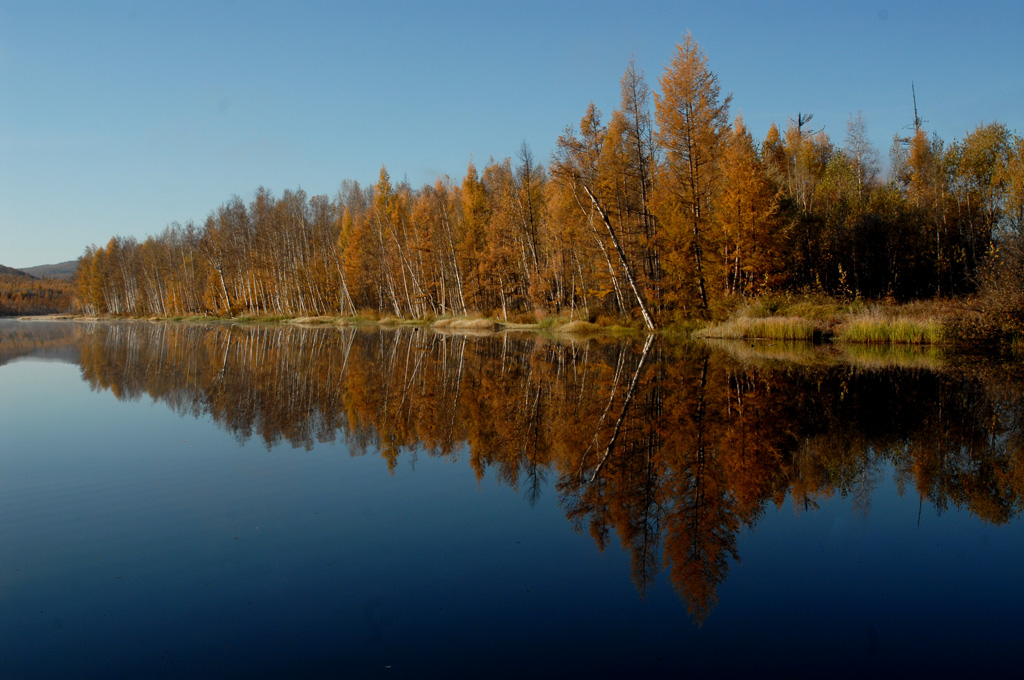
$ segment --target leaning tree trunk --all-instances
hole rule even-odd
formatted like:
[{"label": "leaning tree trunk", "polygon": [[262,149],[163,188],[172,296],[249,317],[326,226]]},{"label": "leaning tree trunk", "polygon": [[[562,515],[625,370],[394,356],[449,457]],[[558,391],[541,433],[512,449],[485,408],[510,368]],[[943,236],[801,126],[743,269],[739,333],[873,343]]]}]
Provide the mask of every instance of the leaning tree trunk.
[{"label": "leaning tree trunk", "polygon": [[584,190],[599,213],[606,227],[618,256],[628,283],[640,308],[643,319],[648,329],[653,331],[655,327],[644,298],[638,286],[634,275],[608,216],[607,212],[603,208],[595,196],[586,185],[582,184]]}]

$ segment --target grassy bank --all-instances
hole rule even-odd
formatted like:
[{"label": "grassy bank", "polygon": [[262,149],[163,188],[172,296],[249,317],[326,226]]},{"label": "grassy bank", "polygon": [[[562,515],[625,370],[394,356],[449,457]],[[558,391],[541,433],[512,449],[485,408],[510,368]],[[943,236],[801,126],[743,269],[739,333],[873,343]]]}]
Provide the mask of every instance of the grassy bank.
[{"label": "grassy bank", "polygon": [[951,331],[964,306],[961,302],[940,300],[902,304],[880,302],[874,303],[838,301],[819,297],[760,297],[741,304],[720,322],[713,322],[694,332],[696,338],[748,339],[897,345],[942,345],[953,341],[957,338]]},{"label": "grassy bank", "polygon": [[811,320],[795,316],[775,316],[759,317],[737,316],[719,324],[714,324],[694,332],[694,336],[700,338],[733,339],[752,339],[798,341],[813,341],[816,333],[821,334],[821,327]]},{"label": "grassy bank", "polygon": [[898,316],[892,318],[873,312],[852,317],[840,325],[836,333],[836,339],[841,342],[877,344],[899,344],[930,345],[943,344],[945,335],[943,321],[937,317],[917,318]]}]

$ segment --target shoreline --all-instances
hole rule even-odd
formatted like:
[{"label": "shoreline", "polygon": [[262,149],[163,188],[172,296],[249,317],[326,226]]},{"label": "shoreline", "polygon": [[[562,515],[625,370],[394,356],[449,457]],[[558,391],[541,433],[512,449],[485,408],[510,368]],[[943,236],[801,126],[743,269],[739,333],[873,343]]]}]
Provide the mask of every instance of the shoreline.
[{"label": "shoreline", "polygon": [[439,332],[461,332],[484,333],[519,332],[573,335],[647,335],[647,330],[618,325],[600,325],[581,320],[553,319],[535,323],[508,322],[486,317],[442,317],[434,319],[401,319],[394,317],[381,318],[329,316],[283,316],[279,315],[226,317],[207,315],[165,317],[155,316],[110,316],[75,314],[49,314],[40,315],[9,317],[14,320],[30,322],[59,321],[90,322],[135,322],[168,323],[268,325],[312,327],[332,326],[342,328],[374,327],[385,328],[413,327],[426,328]]},{"label": "shoreline", "polygon": [[1024,348],[1024,338],[998,334],[999,329],[988,328],[986,333],[965,334],[957,330],[974,311],[969,300],[930,300],[900,304],[884,302],[845,301],[810,296],[738,300],[732,309],[717,309],[717,320],[685,319],[669,323],[651,332],[636,321],[622,320],[600,323],[560,316],[546,316],[535,322],[509,321],[480,316],[450,316],[415,319],[404,319],[388,315],[330,316],[241,315],[232,317],[207,315],[162,317],[153,315],[140,317],[62,314],[10,317],[25,321],[136,321],[208,324],[238,324],[391,328],[406,327],[429,328],[437,332],[487,334],[514,332],[583,337],[644,337],[648,335],[709,341],[726,340],[788,342],[819,345],[872,345],[956,347],[967,350],[978,349],[1008,348],[1016,352]]}]

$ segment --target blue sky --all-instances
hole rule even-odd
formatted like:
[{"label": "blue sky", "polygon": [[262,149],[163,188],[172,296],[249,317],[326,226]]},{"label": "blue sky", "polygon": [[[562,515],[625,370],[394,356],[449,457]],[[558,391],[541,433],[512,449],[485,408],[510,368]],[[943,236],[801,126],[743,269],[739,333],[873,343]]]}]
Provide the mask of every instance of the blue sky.
[{"label": "blue sky", "polygon": [[471,157],[481,166],[491,157],[513,156],[523,140],[545,161],[564,126],[577,123],[591,100],[607,115],[618,105],[619,79],[632,56],[653,88],[686,30],[700,43],[724,91],[734,93],[732,114],[741,112],[755,137],[762,138],[770,124],[806,112],[841,145],[850,113],[862,110],[871,136],[885,158],[892,137],[912,122],[911,80],[926,127],[948,141],[995,119],[1024,134],[1024,2],[861,2],[855,3],[671,2],[248,2],[241,0],[150,2],[63,2],[0,0],[0,264],[22,267],[74,259],[91,243],[104,244],[114,233],[144,238],[174,221],[201,223],[209,212],[236,194],[248,201],[258,186],[335,195],[342,179],[373,183],[382,165],[417,186],[444,174],[460,180]]}]

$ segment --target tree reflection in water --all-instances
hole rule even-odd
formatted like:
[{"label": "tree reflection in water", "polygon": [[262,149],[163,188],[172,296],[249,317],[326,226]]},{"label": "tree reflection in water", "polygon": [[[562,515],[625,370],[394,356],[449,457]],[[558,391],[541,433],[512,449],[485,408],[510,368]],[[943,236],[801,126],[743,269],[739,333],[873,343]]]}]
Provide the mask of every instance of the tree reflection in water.
[{"label": "tree reflection in water", "polygon": [[479,478],[488,471],[535,502],[551,478],[568,519],[603,549],[615,535],[631,556],[633,580],[642,594],[663,568],[696,621],[702,621],[716,605],[716,593],[737,553],[738,531],[756,525],[769,503],[780,507],[789,496],[801,512],[836,494],[853,496],[856,508],[865,513],[884,462],[894,467],[899,492],[916,494],[939,509],[961,507],[987,522],[1006,523],[1020,514],[1024,479],[1021,378],[1005,366],[879,360],[781,361],[755,354],[744,357],[717,347],[652,340],[556,340],[512,335],[477,337],[413,330],[115,323],[87,325],[77,341],[83,377],[95,389],[108,389],[124,400],[147,395],[184,414],[209,416],[243,441],[257,436],[270,446],[283,441],[305,448],[341,437],[355,453],[379,451],[392,471],[403,452],[419,451],[456,460],[464,450]]}]

